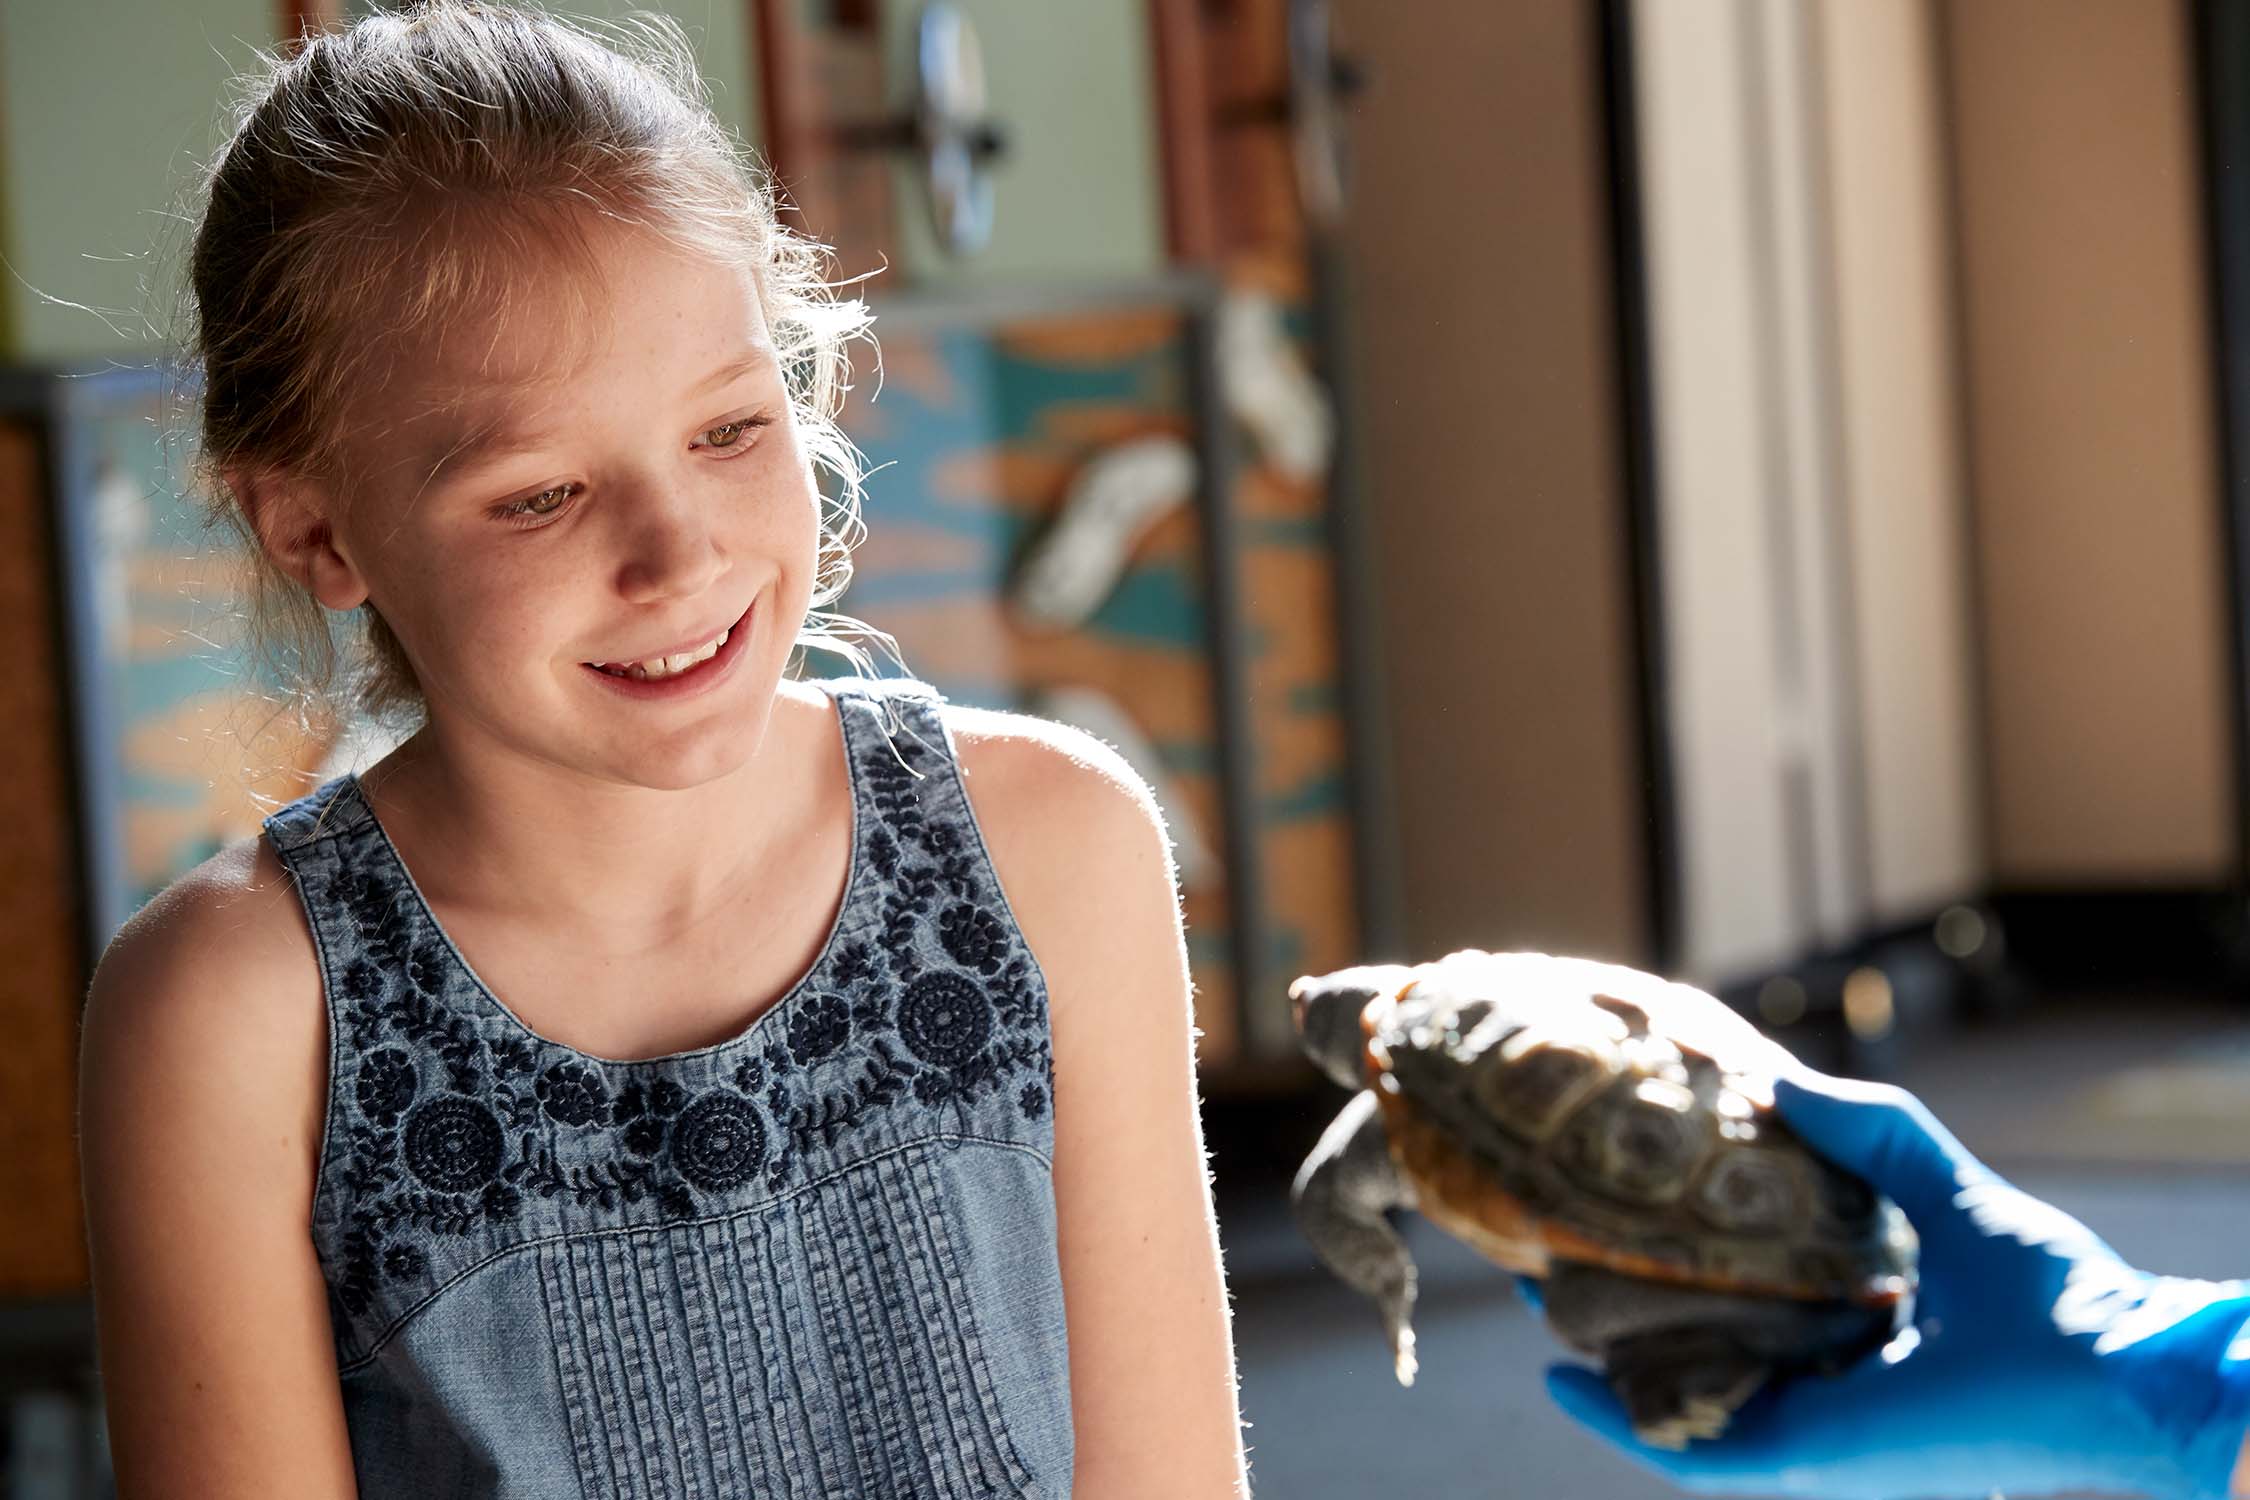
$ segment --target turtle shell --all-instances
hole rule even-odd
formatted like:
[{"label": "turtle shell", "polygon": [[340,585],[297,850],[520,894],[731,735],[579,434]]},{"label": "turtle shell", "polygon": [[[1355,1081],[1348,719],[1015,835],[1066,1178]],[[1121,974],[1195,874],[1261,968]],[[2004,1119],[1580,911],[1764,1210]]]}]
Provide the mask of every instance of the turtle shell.
[{"label": "turtle shell", "polygon": [[1791,1132],[1772,1107],[1771,1077],[1787,1055],[1752,1030],[1707,1024],[1721,1002],[1692,990],[1700,1005],[1683,1005],[1637,987],[1683,988],[1619,966],[1544,955],[1464,952],[1420,967],[1397,995],[1374,999],[1363,1014],[1366,1065],[1394,1158],[1413,1185],[1423,1214],[1510,1271],[1545,1277],[1556,1260],[1594,1265],[1626,1275],[1748,1295],[1892,1305],[1908,1288],[1914,1245],[1902,1214],[1859,1179],[1818,1157]]}]

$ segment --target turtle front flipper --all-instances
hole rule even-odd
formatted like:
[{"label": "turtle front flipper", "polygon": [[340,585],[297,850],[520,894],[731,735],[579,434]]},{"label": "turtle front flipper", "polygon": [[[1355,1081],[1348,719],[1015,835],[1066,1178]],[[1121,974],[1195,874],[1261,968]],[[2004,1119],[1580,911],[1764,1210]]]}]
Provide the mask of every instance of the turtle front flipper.
[{"label": "turtle front flipper", "polygon": [[1333,1121],[1299,1171],[1291,1191],[1297,1225],[1324,1262],[1348,1284],[1375,1301],[1382,1314],[1400,1383],[1411,1386],[1417,1366],[1410,1320],[1416,1289],[1416,1269],[1403,1241],[1385,1217],[1387,1209],[1415,1207],[1414,1192],[1395,1166],[1373,1092],[1363,1091],[1352,1098]]}]

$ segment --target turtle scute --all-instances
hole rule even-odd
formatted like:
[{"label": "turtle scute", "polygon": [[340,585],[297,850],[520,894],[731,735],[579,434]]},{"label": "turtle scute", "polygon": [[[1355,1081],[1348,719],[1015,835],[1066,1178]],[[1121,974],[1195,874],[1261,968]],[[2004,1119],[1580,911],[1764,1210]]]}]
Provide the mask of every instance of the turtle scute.
[{"label": "turtle scute", "polygon": [[1663,1078],[1646,1076],[1633,1083],[1623,1098],[1604,1108],[1581,1110],[1572,1127],[1573,1148],[1565,1158],[1587,1189],[1637,1204],[1669,1204],[1684,1197],[1700,1163],[1711,1150],[1712,1121],[1690,1089]]},{"label": "turtle scute", "polygon": [[[1698,1216],[1722,1231],[1743,1234],[1785,1234],[1791,1224],[1802,1221],[1811,1209],[1806,1199],[1804,1175],[1799,1164],[1783,1152],[1747,1147],[1718,1158],[1696,1186],[1694,1206]],[[1864,1207],[1871,1213],[1873,1205],[1870,1197]]]},{"label": "turtle scute", "polygon": [[1838,1366],[1889,1338],[1911,1288],[1914,1245],[1901,1213],[1862,1182],[1811,1152],[1773,1111],[1771,1081],[1794,1060],[1709,994],[1622,966],[1544,954],[1462,951],[1412,969],[1412,979],[1363,1011],[1366,1073],[1394,1159],[1426,1216],[1504,1267],[1552,1279],[1546,1316],[1564,1342],[1601,1359],[1644,1440],[1673,1444],[1721,1430],[1734,1410],[1773,1375]]},{"label": "turtle scute", "polygon": [[1550,1139],[1565,1119],[1616,1075],[1620,1063],[1614,1049],[1604,1044],[1551,1035],[1526,1027],[1478,1058],[1470,1059],[1470,1088],[1478,1104],[1488,1111],[1496,1124],[1535,1144]]}]

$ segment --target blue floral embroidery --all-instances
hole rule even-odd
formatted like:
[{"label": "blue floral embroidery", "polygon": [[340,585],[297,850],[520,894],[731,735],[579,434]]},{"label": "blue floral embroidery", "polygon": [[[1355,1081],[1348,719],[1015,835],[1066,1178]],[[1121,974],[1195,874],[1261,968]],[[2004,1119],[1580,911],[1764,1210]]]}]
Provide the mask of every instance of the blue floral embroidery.
[{"label": "blue floral embroidery", "polygon": [[657,1079],[647,1084],[637,1083],[628,1084],[620,1092],[612,1112],[613,1122],[638,1118],[645,1114],[665,1118],[677,1114],[686,1102],[686,1095],[678,1085],[666,1079]]},{"label": "blue floral embroidery", "polygon": [[537,1062],[536,1053],[527,1041],[515,1039],[487,1043],[487,1050],[495,1075],[505,1079],[519,1079],[534,1072]]},{"label": "blue floral embroidery", "polygon": [[623,1139],[626,1149],[637,1156],[654,1157],[662,1148],[666,1133],[665,1120],[653,1115],[645,1115],[628,1123],[624,1128]]},{"label": "blue floral embroidery", "polygon": [[419,1082],[409,1054],[395,1048],[387,1048],[373,1054],[365,1062],[355,1089],[357,1102],[362,1113],[380,1126],[394,1123],[414,1099]]},{"label": "blue floral embroidery", "polygon": [[879,1037],[870,1044],[871,1055],[858,1077],[843,1087],[795,1103],[783,1111],[778,1091],[774,1099],[777,1114],[785,1114],[793,1148],[799,1152],[834,1144],[844,1133],[858,1126],[876,1109],[893,1103],[906,1092],[908,1082],[914,1075],[913,1066],[900,1060],[885,1040]]},{"label": "blue floral embroidery", "polygon": [[764,1163],[767,1141],[765,1122],[751,1101],[727,1091],[714,1091],[697,1099],[682,1113],[674,1128],[672,1157],[684,1176],[698,1187],[721,1193],[750,1180]]},{"label": "blue floral embroidery", "polygon": [[505,1145],[499,1121],[486,1106],[473,1099],[449,1095],[423,1104],[408,1117],[402,1135],[407,1166],[419,1180],[442,1192],[458,1192],[482,1186],[498,1173]]},{"label": "blue floral embroidery", "polygon": [[926,762],[928,753],[912,735],[868,748],[859,758],[859,765],[873,803],[884,824],[903,840],[922,841],[926,825],[917,787],[927,768],[915,762]]},{"label": "blue floral embroidery", "polygon": [[991,1004],[977,985],[958,974],[941,971],[926,974],[909,985],[899,1004],[899,1028],[902,1038],[919,1059],[949,1068],[957,1067],[982,1051],[990,1035],[993,1019]]},{"label": "blue floral embroidery", "polygon": [[835,995],[820,994],[807,997],[790,1015],[788,1026],[789,1049],[797,1063],[809,1064],[834,1053],[844,1045],[850,1034],[850,1013],[845,1001]]},{"label": "blue floral embroidery", "polygon": [[582,1126],[609,1115],[609,1101],[599,1074],[591,1067],[564,1061],[551,1067],[536,1080],[535,1093],[550,1117],[567,1126]]},{"label": "blue floral embroidery", "polygon": [[844,947],[837,957],[834,968],[834,979],[841,986],[855,986],[874,978],[879,973],[879,962],[871,946],[864,942],[853,942]]},{"label": "blue floral embroidery", "polygon": [[997,972],[1006,959],[1007,929],[991,912],[965,902],[956,902],[939,915],[937,932],[948,954],[964,967],[989,975]]},{"label": "blue floral embroidery", "polygon": [[638,1201],[651,1190],[655,1170],[652,1164],[622,1159],[575,1164],[565,1169],[551,1147],[528,1135],[523,1139],[521,1157],[505,1169],[511,1183],[534,1189],[544,1198],[568,1196],[580,1205],[609,1210]]},{"label": "blue floral embroidery", "polygon": [[362,1013],[362,1008],[379,1000],[384,992],[384,986],[380,970],[365,957],[353,959],[344,970],[339,981],[339,998],[351,1007],[355,1018]]}]

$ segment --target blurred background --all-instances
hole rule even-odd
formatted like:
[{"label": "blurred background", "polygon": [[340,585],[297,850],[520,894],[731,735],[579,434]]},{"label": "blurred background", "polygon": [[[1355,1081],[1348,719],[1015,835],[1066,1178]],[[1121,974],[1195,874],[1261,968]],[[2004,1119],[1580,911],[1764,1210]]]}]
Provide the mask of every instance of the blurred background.
[{"label": "blurred background", "polygon": [[[1206,1108],[1259,1494],[1653,1497],[1666,1489],[1576,1433],[1538,1388],[1555,1347],[1498,1274],[1423,1228],[1422,1381],[1395,1385],[1374,1313],[1324,1274],[1287,1219],[1287,1180],[1343,1098],[1295,1055],[1283,992],[1296,974],[1477,946],[1595,955],[1705,985],[1821,1067],[1906,1082],[1997,1164],[2155,1270],[2250,1274],[2250,42],[2246,0],[675,0],[724,121],[758,149],[879,312],[846,427],[877,465],[849,611],[894,632],[912,669],[956,699],[1073,720],[1120,747],[1159,791],[1178,841],[1197,982]],[[285,799],[386,749],[358,725],[277,722],[240,636],[241,558],[198,522],[161,378],[196,168],[220,140],[226,79],[285,38],[362,13],[342,0],[0,0],[0,621],[15,667],[0,684],[0,1287],[0,1494],[108,1495],[74,1139],[77,1016],[93,959],[131,909]]]}]

